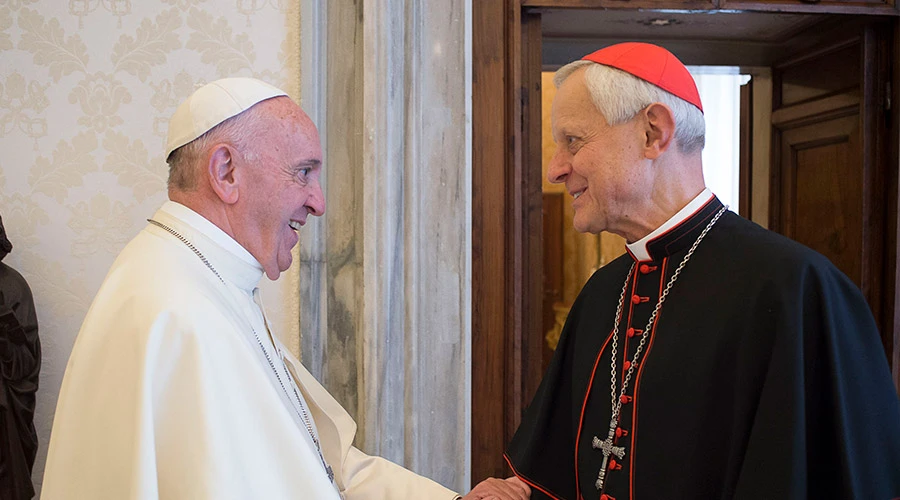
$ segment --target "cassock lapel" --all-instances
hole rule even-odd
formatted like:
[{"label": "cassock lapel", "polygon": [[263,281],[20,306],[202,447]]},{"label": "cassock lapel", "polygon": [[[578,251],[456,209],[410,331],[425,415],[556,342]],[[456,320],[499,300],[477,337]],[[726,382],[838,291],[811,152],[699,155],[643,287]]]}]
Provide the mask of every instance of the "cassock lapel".
[{"label": "cassock lapel", "polygon": [[286,365],[297,383],[307,403],[318,430],[320,442],[325,459],[334,469],[336,484],[340,491],[344,489],[342,465],[351,446],[357,429],[356,423],[346,411],[289,351],[280,346],[285,358]]}]

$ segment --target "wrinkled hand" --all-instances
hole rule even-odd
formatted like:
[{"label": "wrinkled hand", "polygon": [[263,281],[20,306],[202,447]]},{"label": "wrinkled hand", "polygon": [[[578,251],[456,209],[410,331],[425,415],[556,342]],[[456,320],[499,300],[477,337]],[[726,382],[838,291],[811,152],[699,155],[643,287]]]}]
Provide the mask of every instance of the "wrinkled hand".
[{"label": "wrinkled hand", "polygon": [[526,500],[530,498],[531,491],[528,485],[523,482],[516,477],[512,477],[505,479],[488,478],[480,483],[468,494],[462,500]]}]

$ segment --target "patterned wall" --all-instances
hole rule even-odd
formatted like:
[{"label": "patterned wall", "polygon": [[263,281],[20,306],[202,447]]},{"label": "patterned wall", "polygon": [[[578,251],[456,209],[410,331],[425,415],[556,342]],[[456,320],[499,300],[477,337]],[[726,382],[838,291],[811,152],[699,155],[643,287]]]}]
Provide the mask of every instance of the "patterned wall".
[{"label": "patterned wall", "polygon": [[[41,445],[33,478],[40,484],[55,404],[71,346],[91,300],[116,254],[144,225],[145,221],[165,199],[166,166],[162,154],[168,117],[195,86],[225,76],[253,76],[270,81],[296,96],[299,92],[299,8],[289,0],[0,0],[0,213],[15,249],[4,261],[20,271],[30,283],[36,299],[44,356],[36,419]],[[281,334],[297,349],[297,269],[266,287],[267,305]]]}]

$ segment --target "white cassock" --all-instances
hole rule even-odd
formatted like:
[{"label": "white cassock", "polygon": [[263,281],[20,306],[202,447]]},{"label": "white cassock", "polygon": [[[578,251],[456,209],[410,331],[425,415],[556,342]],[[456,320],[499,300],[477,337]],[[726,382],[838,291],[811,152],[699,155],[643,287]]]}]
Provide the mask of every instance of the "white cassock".
[{"label": "white cassock", "polygon": [[[347,413],[284,347],[268,331],[256,289],[263,272],[258,262],[234,240],[200,215],[177,203],[167,202],[152,218],[178,233],[208,261],[209,266],[187,245],[165,229],[151,224],[132,240],[115,261],[88,312],[69,359],[55,415],[43,485],[42,499],[138,500],[153,499],[297,499],[350,500],[399,499],[455,499],[456,493],[382,458],[367,456],[352,445],[357,425]],[[334,469],[334,482],[330,481],[312,436],[319,438],[325,461]],[[301,405],[311,414],[311,435]]]}]

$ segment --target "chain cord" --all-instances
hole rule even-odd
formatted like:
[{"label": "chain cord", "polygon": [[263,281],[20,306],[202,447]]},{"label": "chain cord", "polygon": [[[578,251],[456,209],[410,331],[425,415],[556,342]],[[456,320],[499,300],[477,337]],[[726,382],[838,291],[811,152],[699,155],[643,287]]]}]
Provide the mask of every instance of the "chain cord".
[{"label": "chain cord", "polygon": [[682,261],[673,274],[663,292],[658,300],[645,328],[642,333],[641,339],[623,381],[618,397],[616,397],[616,376],[617,342],[620,321],[623,311],[624,297],[636,265],[633,263],[624,283],[617,306],[616,321],[613,333],[611,352],[612,359],[611,364],[611,403],[612,407],[611,426],[618,421],[622,403],[622,397],[624,396],[640,356],[649,337],[651,330],[663,303],[668,295],[678,277],[702,240],[727,209],[724,205],[704,229],[695,241]]}]

